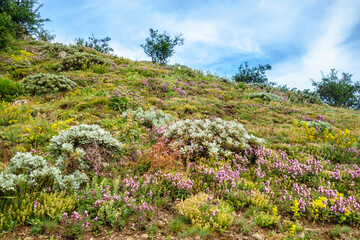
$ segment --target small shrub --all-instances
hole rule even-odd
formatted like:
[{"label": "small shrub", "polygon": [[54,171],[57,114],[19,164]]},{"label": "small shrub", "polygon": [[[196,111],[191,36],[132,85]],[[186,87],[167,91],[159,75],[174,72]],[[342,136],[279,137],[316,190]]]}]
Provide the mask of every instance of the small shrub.
[{"label": "small shrub", "polygon": [[267,70],[271,70],[271,65],[267,64],[263,66],[259,64],[259,66],[257,67],[250,68],[247,63],[246,61],[243,67],[242,63],[239,68],[239,72],[232,77],[232,79],[236,82],[255,83],[265,83],[265,85],[268,81],[267,76],[266,78],[265,71]]},{"label": "small shrub", "polygon": [[191,159],[198,157],[212,157],[216,158],[223,157],[229,157],[236,153],[244,151],[252,146],[261,145],[264,141],[264,140],[248,134],[243,125],[234,121],[225,121],[219,118],[212,120],[205,119],[201,120],[188,119],[175,122],[166,129],[163,137],[167,140],[169,144],[176,149],[179,149],[179,153]]},{"label": "small shrub", "polygon": [[8,208],[7,213],[21,224],[23,224],[29,219],[44,219],[48,218],[52,219],[56,221],[60,221],[64,212],[69,212],[73,210],[76,202],[72,195],[66,195],[65,191],[59,192],[55,192],[57,191],[51,193],[43,192],[39,194],[34,193],[28,194],[23,197],[17,201],[13,201]]},{"label": "small shrub", "polygon": [[4,171],[0,173],[0,191],[5,193],[8,192],[12,192],[26,189],[42,188],[55,185],[60,188],[64,188],[70,186],[73,188],[79,188],[80,184],[86,181],[87,179],[86,175],[77,171],[69,175],[63,175],[59,167],[57,166],[51,166],[47,160],[40,156],[36,156],[29,153],[24,153],[18,152],[10,161],[10,163]]},{"label": "small shrub", "polygon": [[85,41],[84,39],[80,38],[76,38],[75,40],[75,44],[78,46],[83,46],[87,47],[92,48],[100,52],[105,53],[113,52],[113,49],[109,46],[108,42],[112,39],[109,37],[108,36],[102,39],[96,39],[93,33],[91,37],[88,37],[89,41]]},{"label": "small shrub", "polygon": [[186,218],[189,219],[194,226],[200,229],[209,230],[215,230],[220,232],[224,232],[227,227],[231,226],[234,218],[233,213],[234,211],[230,205],[218,199],[213,201],[206,193],[200,193],[196,195],[181,202],[175,206],[175,210]]},{"label": "small shrub", "polygon": [[10,79],[0,76],[0,100],[4,100],[8,102],[10,102],[15,98],[21,94],[20,87],[19,83],[11,81]]},{"label": "small shrub", "polygon": [[284,94],[289,101],[294,102],[306,103],[319,104],[323,104],[322,99],[321,101],[320,96],[317,92],[313,92],[308,89],[302,90],[293,89],[284,93]]},{"label": "small shrub", "polygon": [[282,100],[280,96],[270,93],[265,92],[261,92],[259,93],[255,93],[248,95],[250,99],[257,98],[262,99],[264,101],[278,101],[278,102]]},{"label": "small shrub", "polygon": [[25,92],[31,95],[37,95],[53,93],[62,92],[73,90],[76,86],[77,84],[71,80],[63,76],[54,75],[54,74],[43,73],[39,73],[25,78],[22,80],[21,85]]},{"label": "small shrub", "polygon": [[139,121],[145,126],[148,128],[156,127],[156,128],[161,126],[173,120],[173,116],[166,114],[161,110],[155,110],[151,108],[145,111],[141,108],[138,108],[136,111],[130,110],[125,111],[122,115],[125,119],[128,115],[128,114],[132,113],[133,118],[138,120]]},{"label": "small shrub", "polygon": [[74,171],[74,169],[86,169],[90,167],[96,167],[101,170],[103,163],[108,161],[112,154],[111,150],[117,152],[122,149],[122,144],[112,137],[110,133],[102,129],[97,125],[84,125],[75,126],[68,129],[51,138],[49,148],[50,150],[57,159],[57,164],[66,168],[70,171]]},{"label": "small shrub", "polygon": [[277,208],[275,205],[272,210],[272,214],[270,213],[261,212],[255,216],[255,220],[256,224],[262,227],[274,227],[278,225],[279,221],[279,217],[277,213]]},{"label": "small shrub", "polygon": [[144,105],[143,96],[140,96],[139,92],[137,91],[132,91],[124,86],[124,85],[119,86],[119,87],[117,91],[110,92],[111,96],[108,104],[110,108],[116,111],[122,111],[122,112],[128,109],[135,109],[142,105]]},{"label": "small shrub", "polygon": [[146,38],[146,44],[141,46],[144,50],[144,51],[148,56],[152,58],[152,62],[157,62],[163,64],[167,62],[168,58],[172,56],[174,52],[174,47],[177,45],[183,45],[184,39],[182,38],[182,34],[176,36],[172,40],[169,35],[165,32],[162,34],[158,34],[158,31],[150,28],[150,38]]},{"label": "small shrub", "polygon": [[91,67],[89,66],[96,65],[109,65],[108,61],[102,57],[98,56],[97,55],[84,52],[80,52],[82,53],[76,53],[72,55],[66,57],[62,59],[61,64],[60,70],[63,71],[70,70],[74,70],[87,69]]},{"label": "small shrub", "polygon": [[61,52],[64,52],[68,54],[75,54],[75,53],[80,51],[83,50],[84,47],[80,47],[75,45],[74,46],[70,46],[60,43],[47,43],[41,47],[43,49],[50,54],[56,56]]},{"label": "small shrub", "polygon": [[306,123],[309,128],[314,128],[319,132],[324,132],[326,128],[328,131],[330,131],[334,128],[333,127],[330,123],[321,121],[305,121],[300,121],[298,126],[301,126],[306,122]]}]

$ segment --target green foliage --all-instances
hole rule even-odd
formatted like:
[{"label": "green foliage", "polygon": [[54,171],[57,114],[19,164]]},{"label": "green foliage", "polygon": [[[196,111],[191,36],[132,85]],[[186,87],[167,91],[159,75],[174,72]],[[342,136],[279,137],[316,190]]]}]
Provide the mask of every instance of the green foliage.
[{"label": "green foliage", "polygon": [[263,100],[264,101],[277,101],[279,102],[283,99],[277,95],[271,93],[263,92],[256,92],[258,93],[253,93],[249,95],[248,95],[250,99],[258,98]]},{"label": "green foliage", "polygon": [[220,200],[211,200],[207,194],[203,193],[200,193],[183,201],[176,205],[175,208],[177,212],[186,218],[191,221],[194,226],[200,229],[223,232],[225,231],[227,227],[231,226],[234,218],[232,214],[234,211],[230,205]]},{"label": "green foliage", "polygon": [[59,63],[61,64],[60,70],[62,71],[69,70],[74,70],[87,69],[91,67],[89,66],[96,65],[107,65],[109,64],[107,60],[102,57],[98,56],[97,55],[85,52],[80,52],[82,53],[76,53],[72,55],[66,57],[62,59],[63,60]]},{"label": "green foliage", "polygon": [[319,93],[320,97],[324,102],[329,104],[333,106],[341,107],[345,107],[357,109],[360,109],[360,82],[353,82],[351,79],[352,75],[348,73],[342,73],[342,78],[340,79],[338,78],[336,69],[331,69],[331,71],[326,77],[322,72],[322,80],[318,82],[312,81],[312,85],[316,87],[316,92]]},{"label": "green foliage", "polygon": [[36,0],[25,0],[21,1],[13,0],[3,0],[0,5],[0,13],[1,11],[0,20],[0,29],[6,29],[5,32],[1,31],[0,38],[0,49],[6,46],[11,35],[18,38],[25,34],[34,34],[43,26],[44,22],[49,21],[49,19],[42,19],[38,11],[42,4],[35,8],[38,1]]},{"label": "green foliage", "polygon": [[6,206],[6,215],[0,212],[0,231],[5,230],[14,221],[22,225],[26,222],[30,223],[32,225],[36,225],[36,228],[31,232],[35,233],[42,230],[43,221],[48,219],[57,222],[59,222],[63,213],[72,211],[74,209],[76,201],[72,195],[66,195],[66,191],[59,192],[55,191],[50,193],[46,192],[36,193],[29,193],[24,196],[18,197],[9,202]]},{"label": "green foliage", "polygon": [[278,225],[279,221],[279,217],[277,213],[277,208],[276,206],[272,209],[272,213],[266,212],[268,213],[262,212],[261,212],[256,215],[254,221],[255,219],[256,224],[262,227],[274,227]]},{"label": "green foliage", "polygon": [[268,83],[268,79],[265,74],[266,69],[267,70],[271,70],[272,67],[268,64],[267,64],[263,66],[259,64],[259,66],[250,68],[247,63],[246,61],[243,67],[242,63],[239,68],[239,72],[235,74],[232,78],[235,82],[255,83]]},{"label": "green foliage", "polygon": [[2,76],[0,76],[0,100],[4,100],[10,102],[15,98],[21,94],[20,85],[19,83],[11,81],[11,80]]},{"label": "green foliage", "polygon": [[84,49],[81,47],[74,45],[70,45],[70,46],[60,43],[47,43],[45,44],[40,46],[40,48],[44,50],[48,55],[51,55],[55,57],[60,57],[57,55],[61,52],[65,52],[68,54],[74,54]]},{"label": "green foliage", "polygon": [[41,28],[37,31],[36,36],[37,40],[42,41],[50,42],[54,40],[56,36],[56,35],[50,33],[49,31],[42,28]]},{"label": "green foliage", "polygon": [[25,92],[31,95],[37,95],[69,91],[74,89],[75,88],[77,84],[71,80],[65,77],[47,73],[40,73],[35,75],[29,76],[27,77],[22,80],[21,85]]},{"label": "green foliage", "polygon": [[158,30],[154,30],[150,28],[150,38],[146,38],[146,44],[141,46],[144,50],[144,51],[152,60],[152,62],[157,62],[163,64],[165,64],[169,58],[173,55],[175,46],[179,45],[179,46],[184,44],[184,39],[182,38],[182,34],[178,35],[176,35],[173,40],[166,32],[163,32],[163,34],[158,34]]},{"label": "green foliage", "polygon": [[305,121],[300,121],[298,125],[298,126],[302,126],[304,122],[308,125],[309,128],[315,128],[317,131],[324,132],[326,128],[327,129],[330,131],[334,128],[333,127],[330,123],[322,121]]},{"label": "green foliage", "polygon": [[11,30],[12,27],[11,16],[10,16],[4,12],[1,12],[0,15],[0,49],[3,49],[8,46],[12,38],[13,38]]},{"label": "green foliage", "polygon": [[127,118],[128,114],[132,114],[133,118],[139,121],[145,126],[148,128],[152,128],[153,126],[158,127],[167,123],[173,120],[173,116],[166,114],[161,110],[154,110],[154,108],[151,108],[145,111],[141,108],[139,108],[135,111],[131,110],[126,110],[122,115],[122,117]]},{"label": "green foliage", "polygon": [[[286,91],[284,95],[286,96],[289,101],[293,102],[308,103],[317,104],[321,104],[323,103],[318,93],[316,92],[311,91],[308,89],[301,90],[297,90],[295,87],[294,89],[287,91]],[[280,89],[279,89],[280,91],[282,90]]]},{"label": "green foliage", "polygon": [[87,47],[92,48],[100,52],[105,53],[113,52],[113,49],[109,46],[108,42],[112,39],[109,37],[108,36],[102,39],[96,39],[93,33],[91,37],[88,37],[89,41],[86,41],[82,38],[76,38],[75,40],[75,44],[78,46],[83,46]]}]

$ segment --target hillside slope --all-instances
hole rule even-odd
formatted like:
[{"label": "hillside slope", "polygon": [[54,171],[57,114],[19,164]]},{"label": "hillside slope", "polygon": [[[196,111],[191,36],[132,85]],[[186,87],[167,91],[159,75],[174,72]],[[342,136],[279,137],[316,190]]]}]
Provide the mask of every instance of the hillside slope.
[{"label": "hillside slope", "polygon": [[0,226],[4,239],[12,239],[34,234],[62,239],[74,239],[80,236],[84,239],[100,237],[119,239],[154,238],[158,239],[189,238],[249,239],[264,236],[268,239],[360,239],[360,196],[359,192],[360,172],[360,112],[326,105],[309,93],[277,89],[273,87],[238,83],[180,65],[164,66],[148,62],[138,62],[110,55],[104,55],[91,49],[32,41],[17,43],[12,50],[0,53],[0,62],[2,81],[6,78],[21,83],[25,90],[9,102],[2,102],[0,106]]}]

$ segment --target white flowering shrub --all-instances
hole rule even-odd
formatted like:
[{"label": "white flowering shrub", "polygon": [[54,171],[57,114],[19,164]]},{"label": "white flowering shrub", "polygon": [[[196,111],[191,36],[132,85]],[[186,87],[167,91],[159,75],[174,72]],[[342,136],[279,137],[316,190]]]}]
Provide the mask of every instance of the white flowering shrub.
[{"label": "white flowering shrub", "polygon": [[9,165],[7,167],[4,171],[0,173],[0,192],[10,192],[15,191],[22,186],[26,186],[26,188],[39,187],[38,184],[43,184],[47,186],[46,184],[50,184],[54,183],[55,186],[61,188],[70,187],[76,189],[80,187],[80,185],[88,179],[86,175],[77,171],[69,175],[64,175],[58,166],[50,166],[47,160],[40,156],[36,156],[29,153],[24,153],[18,152],[10,161]]},{"label": "white flowering shrub", "polygon": [[249,95],[248,95],[250,99],[257,98],[261,99],[265,101],[278,101],[278,102],[282,100],[281,97],[272,93],[264,92],[256,92],[258,93],[253,93]]},{"label": "white flowering shrub", "polygon": [[127,118],[128,114],[132,114],[133,118],[140,121],[143,125],[149,128],[152,128],[153,126],[158,127],[170,122],[174,119],[171,115],[167,114],[166,114],[161,110],[154,110],[154,108],[151,108],[146,111],[145,111],[141,108],[139,108],[135,111],[130,109],[125,111],[122,115],[123,118]]},{"label": "white flowering shrub", "polygon": [[72,90],[77,86],[77,84],[71,80],[65,77],[47,73],[39,73],[25,78],[22,80],[21,85],[25,92],[31,95],[37,95],[53,93],[60,92],[64,92]]},{"label": "white flowering shrub", "polygon": [[[104,130],[97,125],[87,125],[83,124],[81,125],[72,127],[66,130],[61,132],[57,135],[52,137],[50,141],[49,149],[57,159],[57,164],[64,167],[69,160],[75,160],[79,165],[80,169],[86,169],[91,165],[98,164],[97,161],[102,161],[100,150],[107,155],[111,152],[119,152],[122,148],[122,144],[112,137],[110,133]],[[99,151],[95,152],[97,158],[96,160],[92,154],[87,154],[86,151],[90,152],[95,149],[99,149]]]},{"label": "white flowering shrub", "polygon": [[181,154],[192,159],[198,157],[212,157],[216,158],[223,157],[228,157],[235,153],[250,149],[250,147],[263,144],[264,140],[255,136],[248,134],[243,125],[234,121],[225,121],[219,118],[212,120],[205,119],[203,120],[199,120],[189,119],[175,122],[166,129],[163,137],[170,143],[172,147],[179,149]]},{"label": "white flowering shrub", "polygon": [[66,70],[72,70],[87,69],[92,65],[109,65],[109,62],[105,59],[104,58],[97,55],[85,52],[80,52],[66,57],[62,59],[60,63],[61,65],[60,69],[61,71]]}]

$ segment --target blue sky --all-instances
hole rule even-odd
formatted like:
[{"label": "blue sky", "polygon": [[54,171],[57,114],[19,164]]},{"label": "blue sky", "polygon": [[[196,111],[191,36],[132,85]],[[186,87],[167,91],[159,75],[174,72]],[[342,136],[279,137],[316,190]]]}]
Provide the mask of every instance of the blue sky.
[{"label": "blue sky", "polygon": [[175,48],[175,54],[170,60],[170,64],[178,63],[194,68],[212,72],[222,76],[230,77],[237,72],[239,66],[246,61],[252,66],[269,63],[274,68],[267,73],[269,80],[301,89],[312,88],[310,79],[321,80],[321,70],[326,74],[332,68],[353,74],[353,80],[360,81],[360,0],[354,0],[205,0],[105,0],[52,0],[39,2],[44,4],[40,11],[42,18],[50,18],[51,22],[45,24],[45,28],[55,33],[57,42],[72,43],[76,37],[88,38],[93,33],[96,38],[112,37],[110,44],[114,49],[114,54],[136,60],[150,60],[140,46],[149,35],[149,28],[157,29],[161,32],[166,31],[171,35],[182,33],[185,40],[184,45]]}]

